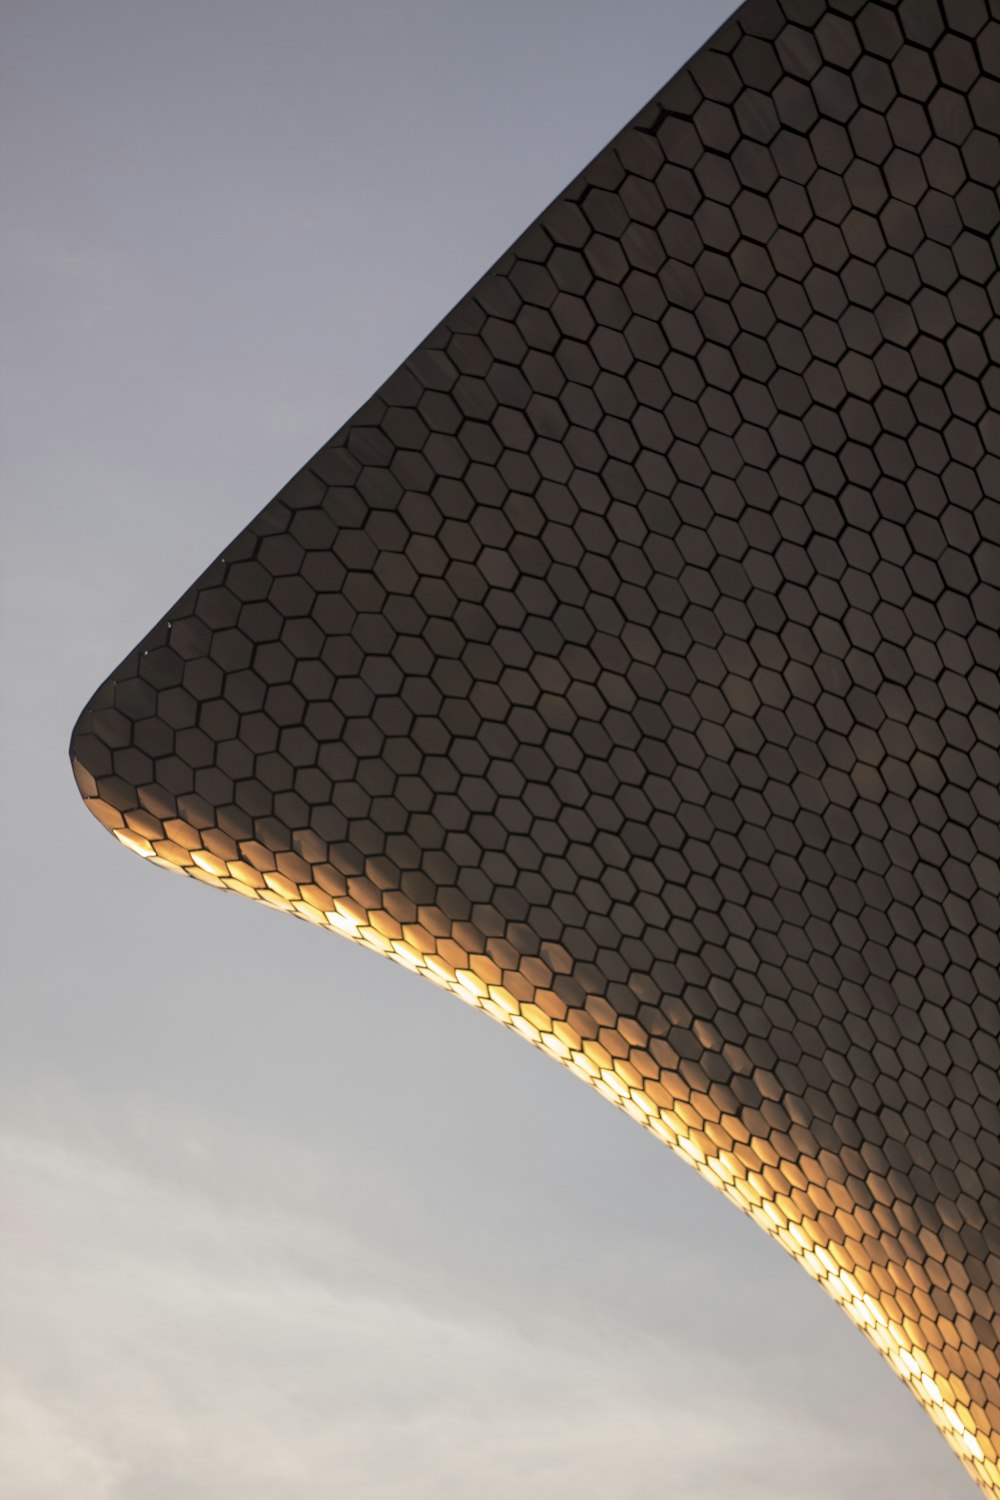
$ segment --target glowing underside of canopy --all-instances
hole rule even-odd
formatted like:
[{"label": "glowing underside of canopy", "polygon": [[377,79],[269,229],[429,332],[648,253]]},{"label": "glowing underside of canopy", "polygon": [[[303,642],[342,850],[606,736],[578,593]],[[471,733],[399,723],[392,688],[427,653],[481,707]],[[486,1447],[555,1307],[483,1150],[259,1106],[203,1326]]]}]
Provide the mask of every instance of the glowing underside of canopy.
[{"label": "glowing underside of canopy", "polygon": [[[442,987],[547,1052],[687,1160],[796,1259],[888,1359],[986,1489],[1000,1489],[1000,1468],[986,1417],[960,1378],[941,1375],[929,1356],[919,1312],[939,1318],[932,1299],[935,1285],[946,1284],[945,1256],[933,1235],[918,1235],[911,1256],[927,1268],[914,1276],[914,1265],[861,1268],[851,1236],[829,1230],[829,1220],[859,1212],[818,1161],[783,1159],[776,1137],[752,1137],[737,1115],[722,1115],[707,1095],[690,1090],[679,1072],[676,1053],[666,1069],[656,1057],[671,1052],[669,1045],[648,1036],[637,1022],[618,1020],[610,1051],[604,1027],[586,1037],[565,1019],[566,1008],[549,988],[519,1001],[504,984],[505,971],[486,954],[466,954],[452,941],[394,921],[383,911],[368,912],[350,897],[335,899],[312,882],[300,886],[274,869],[259,870],[244,860],[227,862],[203,845],[197,831],[180,821],[165,820],[162,840],[141,814],[130,815],[132,826],[119,825],[115,809],[90,804],[124,846],[161,867],[242,895],[346,936]],[[891,1224],[894,1235],[906,1238],[886,1205],[873,1213],[876,1234]]]}]

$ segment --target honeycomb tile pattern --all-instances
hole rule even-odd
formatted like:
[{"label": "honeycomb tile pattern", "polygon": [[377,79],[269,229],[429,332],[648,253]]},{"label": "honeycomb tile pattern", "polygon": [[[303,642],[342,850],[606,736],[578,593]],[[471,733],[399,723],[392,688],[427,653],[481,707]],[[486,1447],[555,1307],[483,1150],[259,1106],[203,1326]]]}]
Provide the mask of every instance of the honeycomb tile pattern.
[{"label": "honeycomb tile pattern", "polygon": [[1000,14],[984,0],[749,0],[215,562],[97,692],[72,737],[75,772],[88,806],[119,840],[152,862],[332,928],[428,976],[549,1052],[680,1153],[798,1259],[888,1357],[988,1494],[1000,1497],[1000,715],[1000,273]]}]

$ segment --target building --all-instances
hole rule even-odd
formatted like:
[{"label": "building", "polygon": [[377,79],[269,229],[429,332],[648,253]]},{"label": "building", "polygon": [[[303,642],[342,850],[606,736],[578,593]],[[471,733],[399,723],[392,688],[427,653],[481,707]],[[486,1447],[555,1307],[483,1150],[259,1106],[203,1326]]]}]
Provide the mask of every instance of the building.
[{"label": "building", "polygon": [[96,693],[73,734],[73,764],[87,805],[121,842],[152,861],[333,928],[432,978],[545,1049],[686,1157],[801,1262],[887,1356],[989,1494],[1000,1495],[1000,565],[1000,273],[1000,25],[982,0],[750,0],[519,240],[374,396],[232,543]]}]

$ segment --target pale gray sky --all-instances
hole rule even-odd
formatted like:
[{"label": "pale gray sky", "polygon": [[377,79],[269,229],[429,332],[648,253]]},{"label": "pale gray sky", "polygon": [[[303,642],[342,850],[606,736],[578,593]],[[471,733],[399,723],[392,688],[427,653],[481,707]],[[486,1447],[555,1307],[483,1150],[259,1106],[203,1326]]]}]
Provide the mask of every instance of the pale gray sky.
[{"label": "pale gray sky", "polygon": [[140,865],[82,811],[65,758],[71,723],[94,687],[212,557],[369,394],[523,228],[729,12],[724,0],[74,0],[9,0],[2,6],[4,655],[2,1188],[2,1500],[575,1500],[971,1500],[974,1488],[903,1387],[832,1303],[752,1225],[670,1154],[560,1069],[449,997],[339,939]]}]

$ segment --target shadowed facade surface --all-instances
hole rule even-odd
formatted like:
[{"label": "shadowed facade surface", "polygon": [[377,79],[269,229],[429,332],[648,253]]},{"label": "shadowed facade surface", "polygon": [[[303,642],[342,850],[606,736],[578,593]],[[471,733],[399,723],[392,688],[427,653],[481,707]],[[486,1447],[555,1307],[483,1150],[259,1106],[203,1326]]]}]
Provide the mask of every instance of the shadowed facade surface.
[{"label": "shadowed facade surface", "polygon": [[334,929],[430,977],[548,1051],[683,1155],[803,1264],[891,1361],[987,1493],[1000,1497],[1000,872],[1000,553],[1000,278],[997,267],[1000,95],[1000,20],[983,1],[750,0],[543,215],[378,392],[232,543],[98,691],[73,733],[73,764],[86,803],[121,842],[153,862]]}]

